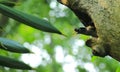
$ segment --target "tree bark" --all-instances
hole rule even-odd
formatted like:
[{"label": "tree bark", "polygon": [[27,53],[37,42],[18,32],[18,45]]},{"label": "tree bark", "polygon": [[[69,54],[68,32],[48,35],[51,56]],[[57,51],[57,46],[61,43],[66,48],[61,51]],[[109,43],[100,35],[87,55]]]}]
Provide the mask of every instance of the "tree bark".
[{"label": "tree bark", "polygon": [[91,43],[91,47],[93,51],[93,55],[94,54],[98,56],[104,57],[104,56],[108,55],[119,61],[120,61],[120,13],[119,15],[120,9],[120,0],[58,0],[58,1],[67,6],[70,8],[75,9],[79,11],[81,11],[86,10],[83,12],[87,12],[90,17],[92,20],[96,29],[97,35],[99,37],[92,37],[92,39],[88,40],[88,43]]}]

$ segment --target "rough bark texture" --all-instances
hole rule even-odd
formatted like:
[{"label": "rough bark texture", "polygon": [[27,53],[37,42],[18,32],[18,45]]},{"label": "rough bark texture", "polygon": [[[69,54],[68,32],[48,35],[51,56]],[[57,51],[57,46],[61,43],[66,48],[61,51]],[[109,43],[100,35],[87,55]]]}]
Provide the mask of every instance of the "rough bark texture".
[{"label": "rough bark texture", "polygon": [[[90,42],[91,43],[91,47],[93,51],[93,55],[94,54],[98,56],[104,57],[104,56],[108,55],[119,61],[120,61],[120,13],[119,15],[120,9],[120,0],[57,0],[60,2],[65,5],[74,9],[76,9],[80,11],[84,10],[88,13],[92,20],[95,26],[97,32],[97,36],[99,37],[94,37],[91,39],[90,39],[88,43]],[[97,51],[97,55],[96,53]]]}]

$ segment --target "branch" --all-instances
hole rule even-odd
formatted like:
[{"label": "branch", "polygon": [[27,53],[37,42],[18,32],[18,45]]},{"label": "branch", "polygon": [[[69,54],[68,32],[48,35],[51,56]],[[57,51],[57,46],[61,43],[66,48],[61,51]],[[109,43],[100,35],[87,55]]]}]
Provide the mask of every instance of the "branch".
[{"label": "branch", "polygon": [[84,30],[83,28],[76,29],[74,30],[78,32],[79,33],[84,34],[92,36],[92,38],[86,41],[86,45],[90,47],[91,47],[92,50],[94,55],[102,57],[104,57],[108,55],[119,61],[120,61],[120,37],[119,39],[120,35],[120,23],[119,25],[120,21],[120,13],[119,15],[120,7],[119,0],[59,0],[57,1],[65,5],[72,10],[83,24],[85,26]]}]

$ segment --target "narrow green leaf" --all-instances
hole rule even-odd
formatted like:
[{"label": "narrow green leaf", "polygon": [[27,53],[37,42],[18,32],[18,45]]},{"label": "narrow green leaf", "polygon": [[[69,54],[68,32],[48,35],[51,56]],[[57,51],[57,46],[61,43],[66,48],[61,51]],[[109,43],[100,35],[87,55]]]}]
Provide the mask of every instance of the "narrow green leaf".
[{"label": "narrow green leaf", "polygon": [[27,25],[35,28],[40,30],[48,32],[61,34],[62,33],[58,30],[47,21],[42,19],[40,19],[36,17],[22,12],[14,9],[1,4],[0,5],[0,13],[2,13],[2,14],[12,18]]},{"label": "narrow green leaf", "polygon": [[15,41],[4,38],[1,38],[0,36],[0,48],[8,51],[19,53],[30,53],[30,51],[22,45]]},{"label": "narrow green leaf", "polygon": [[0,65],[3,66],[4,66],[16,69],[31,70],[32,68],[30,66],[20,61],[18,61],[14,59],[2,56],[0,56]]},{"label": "narrow green leaf", "polygon": [[0,4],[3,4],[10,7],[14,7],[16,5],[15,2],[5,1],[1,1]]}]

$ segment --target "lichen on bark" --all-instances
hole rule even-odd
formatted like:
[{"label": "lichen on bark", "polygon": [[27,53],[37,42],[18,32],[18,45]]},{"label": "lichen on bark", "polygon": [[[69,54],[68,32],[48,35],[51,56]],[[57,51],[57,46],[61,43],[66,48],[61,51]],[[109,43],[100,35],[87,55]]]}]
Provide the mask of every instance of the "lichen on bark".
[{"label": "lichen on bark", "polygon": [[96,50],[99,54],[96,55],[103,57],[107,55],[108,55],[119,61],[120,61],[120,13],[119,15],[120,9],[120,0],[61,0],[64,1],[67,3],[69,3],[70,7],[74,8],[80,11],[84,10],[88,11],[87,12],[90,16],[95,26],[97,33],[98,37],[94,37],[91,39],[90,39],[92,47],[91,45],[91,47],[93,51]]}]

